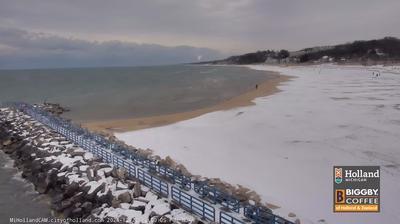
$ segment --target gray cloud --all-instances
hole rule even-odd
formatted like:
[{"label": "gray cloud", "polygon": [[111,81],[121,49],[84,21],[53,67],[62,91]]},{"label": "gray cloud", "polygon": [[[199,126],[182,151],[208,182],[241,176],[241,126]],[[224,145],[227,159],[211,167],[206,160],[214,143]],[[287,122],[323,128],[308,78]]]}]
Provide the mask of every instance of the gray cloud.
[{"label": "gray cloud", "polygon": [[102,42],[96,41],[90,41],[73,38],[66,38],[50,34],[29,32],[24,30],[0,27],[0,68],[27,68],[50,67],[64,67],[117,66],[154,65],[171,64],[191,62],[197,61],[199,56],[203,60],[209,60],[221,57],[221,54],[217,51],[205,48],[198,48],[186,46],[168,47],[155,44],[141,44],[119,41],[106,41]]},{"label": "gray cloud", "polygon": [[350,41],[358,39],[367,39],[380,38],[386,36],[400,36],[400,28],[398,28],[400,0],[337,0],[333,1],[309,0],[147,0],[143,1],[135,0],[43,0],[33,1],[11,0],[0,0],[0,25],[38,32],[51,33],[69,39],[93,40],[101,41],[118,40],[122,42],[149,43],[154,43],[165,46],[173,46],[184,45],[216,49],[225,52],[225,54],[242,53],[259,49],[279,49],[283,48],[294,50],[310,46],[332,44]]}]

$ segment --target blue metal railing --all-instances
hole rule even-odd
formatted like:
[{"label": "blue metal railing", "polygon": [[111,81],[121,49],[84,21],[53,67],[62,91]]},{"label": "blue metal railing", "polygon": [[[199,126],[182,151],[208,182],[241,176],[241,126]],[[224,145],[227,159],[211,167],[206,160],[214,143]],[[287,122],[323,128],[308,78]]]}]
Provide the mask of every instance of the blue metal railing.
[{"label": "blue metal railing", "polygon": [[167,197],[169,193],[168,184],[155,177],[152,175],[151,175],[139,168],[138,171],[138,178],[144,185],[157,192],[161,195]]},{"label": "blue metal railing", "polygon": [[[146,158],[133,150],[117,144],[106,139],[103,136],[95,134],[60,117],[55,116],[39,108],[39,107],[24,103],[8,103],[3,106],[15,108],[29,115],[36,120],[48,126],[68,139],[97,156],[117,167],[122,167],[126,169],[130,175],[139,179],[142,183],[163,196],[168,196],[169,192],[169,185],[157,177],[161,177],[181,188],[172,187],[170,193],[175,201],[194,213],[208,220],[215,221],[215,212],[214,208],[201,200],[186,193],[181,190],[191,190],[192,186],[194,191],[199,195],[215,204],[219,204],[233,212],[239,213],[242,206],[244,208],[243,216],[251,220],[252,223],[261,224],[292,224],[294,223],[274,214],[269,210],[262,207],[243,204],[235,197],[206,182],[192,181],[190,177],[185,175],[178,171],[163,165],[159,165],[156,161]],[[219,221],[225,223],[240,223],[238,219],[226,213],[221,213]],[[136,166],[141,166],[148,170],[137,169]]]},{"label": "blue metal railing", "polygon": [[191,188],[191,178],[184,175],[183,175],[175,170],[168,167],[162,165],[158,165],[156,169],[157,173],[161,176],[162,176],[170,180],[172,183],[177,184],[182,188],[186,190],[190,190]]},{"label": "blue metal railing", "polygon": [[246,223],[238,219],[233,217],[234,216],[229,215],[226,213],[221,211],[220,214],[219,223],[222,224],[242,224]]},{"label": "blue metal railing", "polygon": [[126,169],[129,175],[136,177],[136,167],[132,164],[128,162],[123,159],[121,159],[118,157],[113,157],[113,163],[117,168],[121,168],[121,167]]},{"label": "blue metal railing", "polygon": [[207,220],[211,221],[215,221],[215,208],[199,199],[190,195],[179,189],[173,186],[172,187],[171,192],[172,198],[176,203],[193,213],[198,215]]},{"label": "blue metal railing", "polygon": [[196,192],[203,197],[209,199],[213,204],[217,204],[218,203],[229,209],[234,212],[239,213],[240,207],[241,206],[240,201],[231,195],[228,194],[224,192],[213,186],[211,186],[205,181],[197,181],[195,182],[194,183],[194,191]]},{"label": "blue metal railing", "polygon": [[248,205],[244,207],[244,216],[254,221],[254,223],[259,224],[266,224],[264,223],[271,224],[291,224],[294,222],[291,222],[281,217],[274,214],[268,209],[256,206]]}]

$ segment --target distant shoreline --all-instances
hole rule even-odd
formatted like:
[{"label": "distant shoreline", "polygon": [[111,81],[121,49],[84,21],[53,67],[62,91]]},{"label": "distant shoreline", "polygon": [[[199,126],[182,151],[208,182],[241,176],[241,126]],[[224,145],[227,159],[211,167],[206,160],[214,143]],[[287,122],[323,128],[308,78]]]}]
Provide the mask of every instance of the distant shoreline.
[{"label": "distant shoreline", "polygon": [[233,109],[238,107],[254,105],[253,100],[258,97],[272,95],[280,90],[276,87],[283,82],[289,81],[292,77],[283,75],[276,72],[269,72],[268,70],[267,75],[271,77],[271,78],[259,84],[252,90],[224,101],[215,105],[190,111],[177,113],[154,116],[134,118],[118,119],[114,119],[99,121],[87,122],[83,122],[82,126],[94,131],[117,132],[124,132],[137,130],[155,127],[162,126],[186,120],[200,116],[210,112]]}]

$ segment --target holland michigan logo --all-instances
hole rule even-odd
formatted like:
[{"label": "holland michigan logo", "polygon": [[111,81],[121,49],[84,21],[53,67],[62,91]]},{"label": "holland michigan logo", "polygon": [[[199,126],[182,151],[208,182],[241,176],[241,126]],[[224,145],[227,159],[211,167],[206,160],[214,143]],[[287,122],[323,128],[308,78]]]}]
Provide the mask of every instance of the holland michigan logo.
[{"label": "holland michigan logo", "polygon": [[339,184],[342,183],[342,168],[335,168],[335,183]]},{"label": "holland michigan logo", "polygon": [[334,166],[333,183],[333,195],[334,193],[333,202],[333,212],[380,212],[380,166]]}]

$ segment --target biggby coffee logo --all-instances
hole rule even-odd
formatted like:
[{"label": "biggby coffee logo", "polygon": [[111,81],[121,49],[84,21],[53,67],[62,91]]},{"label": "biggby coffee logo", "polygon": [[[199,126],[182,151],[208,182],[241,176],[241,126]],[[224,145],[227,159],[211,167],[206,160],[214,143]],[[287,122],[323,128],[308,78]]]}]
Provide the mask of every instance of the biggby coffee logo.
[{"label": "biggby coffee logo", "polygon": [[335,203],[337,204],[341,204],[345,203],[345,190],[341,189],[337,190],[335,190]]},{"label": "biggby coffee logo", "polygon": [[334,194],[334,212],[380,212],[380,166],[334,166],[334,182],[333,186]]},{"label": "biggby coffee logo", "polygon": [[342,168],[335,168],[335,183],[339,184],[342,183]]}]

